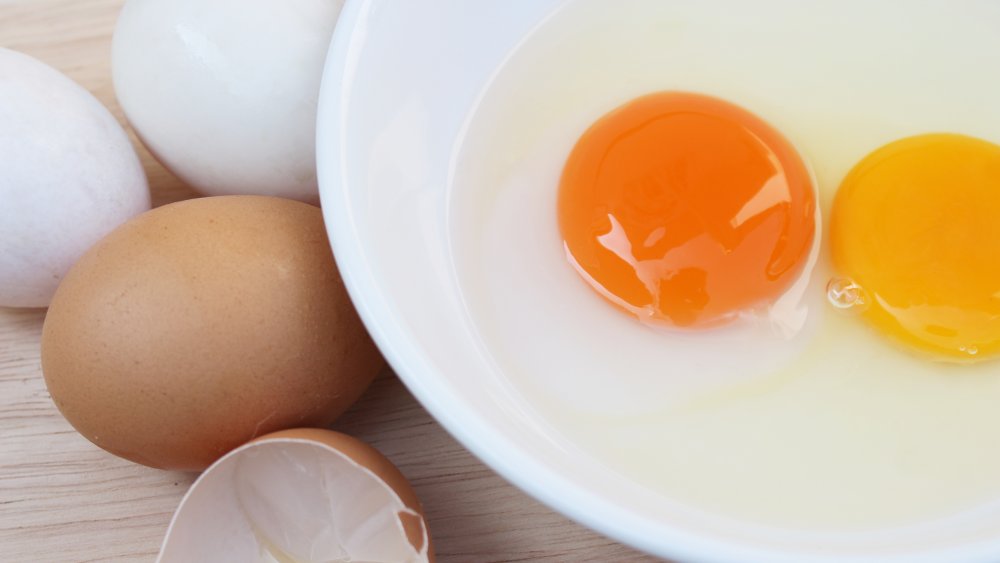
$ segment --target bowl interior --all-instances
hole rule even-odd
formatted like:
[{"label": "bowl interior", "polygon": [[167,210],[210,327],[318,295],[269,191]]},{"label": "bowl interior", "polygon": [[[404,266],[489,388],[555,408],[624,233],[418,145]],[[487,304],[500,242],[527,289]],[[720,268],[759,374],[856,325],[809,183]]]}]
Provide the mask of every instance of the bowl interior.
[{"label": "bowl interior", "polygon": [[471,451],[512,482],[565,515],[625,543],[657,555],[682,559],[787,561],[865,559],[919,561],[987,560],[1000,551],[996,541],[969,542],[958,534],[935,536],[936,545],[928,544],[915,532],[869,538],[812,537],[770,530],[711,516],[654,494],[612,470],[565,438],[509,383],[481,339],[462,300],[448,228],[449,190],[456,154],[469,116],[494,73],[523,38],[563,4],[563,0],[516,0],[508,2],[469,2],[465,0],[426,0],[422,2],[348,1],[332,44],[320,100],[318,155],[320,189],[327,225],[342,274],[368,328],[400,377],[430,412]]}]

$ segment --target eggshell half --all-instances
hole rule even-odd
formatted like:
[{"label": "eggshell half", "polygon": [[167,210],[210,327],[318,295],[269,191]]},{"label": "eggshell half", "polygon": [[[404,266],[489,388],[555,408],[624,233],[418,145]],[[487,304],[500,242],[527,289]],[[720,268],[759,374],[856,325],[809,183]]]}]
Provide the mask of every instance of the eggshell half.
[{"label": "eggshell half", "polygon": [[347,435],[327,430],[296,429],[267,435],[229,453],[205,471],[185,496],[174,516],[158,559],[158,563],[216,563],[222,561],[257,561],[413,563],[434,561],[430,540],[420,503],[409,483],[394,465],[374,448]]}]

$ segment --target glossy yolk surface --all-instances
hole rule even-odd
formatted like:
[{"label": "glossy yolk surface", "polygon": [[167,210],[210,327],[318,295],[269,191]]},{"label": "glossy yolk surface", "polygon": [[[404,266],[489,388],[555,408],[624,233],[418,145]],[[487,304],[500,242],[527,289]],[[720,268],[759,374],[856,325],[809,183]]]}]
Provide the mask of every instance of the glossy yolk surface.
[{"label": "glossy yolk surface", "polygon": [[612,302],[642,319],[678,327],[705,327],[724,323],[740,312],[773,302],[795,281],[804,266],[814,235],[814,191],[808,171],[793,147],[779,132],[748,111],[719,99],[693,93],[665,92],[639,97],[604,116],[582,135],[568,159],[561,180],[558,199],[559,226],[571,261],[591,286]]},{"label": "glossy yolk surface", "polygon": [[947,358],[973,360],[1000,351],[1000,146],[971,137],[948,134],[932,134],[902,139],[875,151],[858,164],[844,180],[836,197],[831,220],[831,244],[835,268],[861,288],[867,307],[863,315],[881,331],[916,348]]}]

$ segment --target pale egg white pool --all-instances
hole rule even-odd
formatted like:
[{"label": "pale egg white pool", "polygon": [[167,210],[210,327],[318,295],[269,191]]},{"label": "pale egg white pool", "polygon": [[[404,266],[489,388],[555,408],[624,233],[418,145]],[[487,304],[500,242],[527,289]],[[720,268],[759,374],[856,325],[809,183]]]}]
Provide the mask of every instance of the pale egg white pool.
[{"label": "pale egg white pool", "polygon": [[473,323],[498,369],[551,426],[610,467],[652,491],[705,512],[752,523],[813,531],[857,531],[924,523],[982,509],[1000,501],[1000,360],[969,366],[951,366],[920,360],[900,351],[857,319],[836,312],[825,302],[824,288],[831,275],[824,238],[799,311],[807,311],[794,335],[780,335],[768,326],[683,334],[659,332],[643,326],[607,304],[583,283],[566,259],[555,221],[556,187],[563,162],[579,135],[599,116],[637,95],[665,89],[693,90],[722,97],[754,111],[783,131],[808,159],[817,177],[824,223],[840,179],[866,153],[896,138],[933,131],[961,132],[1000,143],[1000,3],[987,1],[871,2],[580,0],[571,2],[533,33],[500,69],[471,117],[455,162],[451,194],[451,231],[456,270]]}]

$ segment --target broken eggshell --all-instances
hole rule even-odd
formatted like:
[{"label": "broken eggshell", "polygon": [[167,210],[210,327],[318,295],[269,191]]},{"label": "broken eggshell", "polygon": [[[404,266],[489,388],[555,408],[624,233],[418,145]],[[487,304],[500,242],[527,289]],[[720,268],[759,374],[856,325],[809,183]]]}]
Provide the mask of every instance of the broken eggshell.
[{"label": "broken eggshell", "polygon": [[381,563],[428,563],[434,560],[421,505],[407,480],[391,462],[371,446],[349,436],[329,430],[295,429],[269,434],[236,449],[214,463],[195,482],[176,511],[157,559],[158,563],[215,563],[227,561],[274,563],[352,562]]}]

